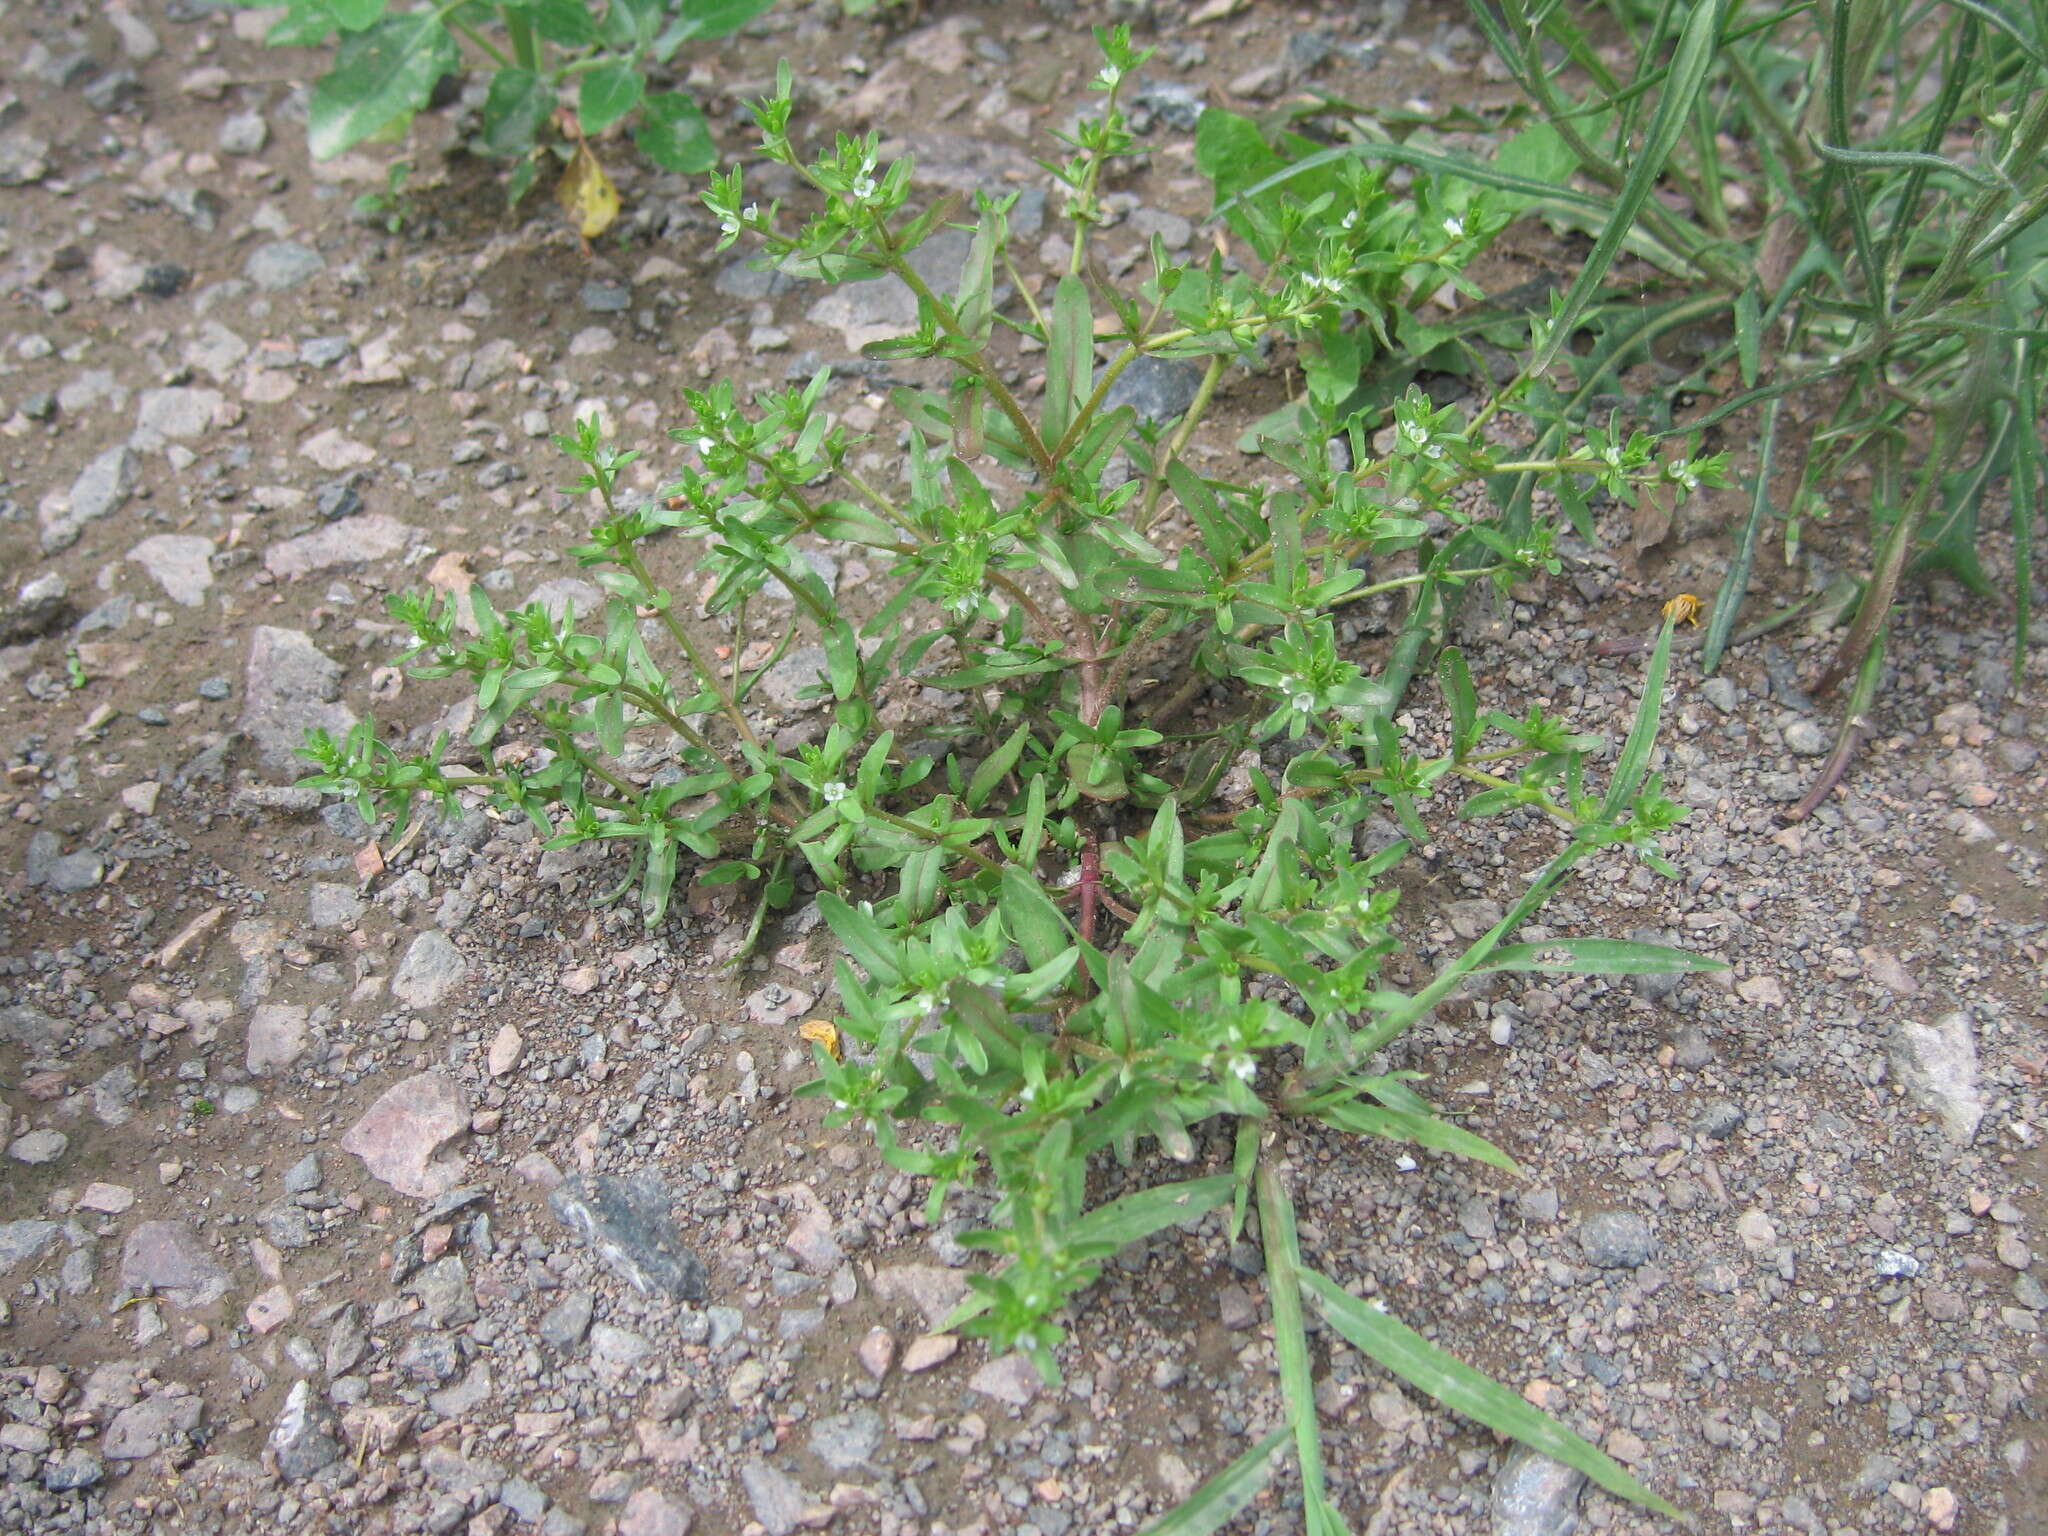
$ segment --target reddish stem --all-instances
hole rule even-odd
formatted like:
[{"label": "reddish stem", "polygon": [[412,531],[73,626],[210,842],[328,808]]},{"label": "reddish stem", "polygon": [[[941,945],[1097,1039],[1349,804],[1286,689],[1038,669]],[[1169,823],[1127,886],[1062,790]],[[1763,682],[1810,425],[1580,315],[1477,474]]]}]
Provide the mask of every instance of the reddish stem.
[{"label": "reddish stem", "polygon": [[1084,944],[1093,944],[1097,910],[1102,894],[1102,873],[1100,843],[1098,833],[1092,828],[1086,832],[1081,856],[1079,936]]}]

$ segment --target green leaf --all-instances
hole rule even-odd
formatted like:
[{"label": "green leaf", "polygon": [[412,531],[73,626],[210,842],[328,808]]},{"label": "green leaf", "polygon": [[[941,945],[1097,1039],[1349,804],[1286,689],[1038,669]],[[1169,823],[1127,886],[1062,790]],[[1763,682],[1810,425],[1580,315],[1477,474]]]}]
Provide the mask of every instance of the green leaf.
[{"label": "green leaf", "polygon": [[1064,1229],[1067,1240],[1076,1243],[1114,1243],[1118,1249],[1219,1206],[1231,1193],[1235,1183],[1234,1175],[1221,1174],[1156,1186],[1126,1194],[1091,1210]]},{"label": "green leaf", "polygon": [[1422,1146],[1475,1160],[1520,1175],[1522,1170],[1512,1157],[1481,1136],[1436,1116],[1434,1112],[1414,1113],[1348,1100],[1321,1107],[1316,1112],[1318,1118],[1339,1129],[1392,1141]]},{"label": "green leaf", "polygon": [[1647,1489],[1616,1462],[1517,1395],[1435,1345],[1387,1313],[1349,1294],[1321,1274],[1305,1270],[1300,1277],[1302,1287],[1318,1301],[1326,1317],[1343,1337],[1382,1366],[1459,1413],[1582,1472],[1603,1489],[1671,1518],[1682,1519],[1678,1511]]},{"label": "green leaf", "polygon": [[1645,776],[1658,729],[1672,641],[1677,620],[1674,612],[1666,614],[1646,670],[1643,695],[1629,734],[1619,755],[1600,813],[1605,820],[1617,820],[1625,815]]},{"label": "green leaf", "polygon": [[645,97],[634,133],[635,144],[648,159],[663,170],[696,175],[710,169],[717,163],[717,148],[700,107],[689,95],[679,92],[664,92]]},{"label": "green leaf", "polygon": [[318,45],[337,32],[358,32],[366,29],[383,17],[389,0],[292,0],[284,13],[266,35],[266,43],[272,47]]},{"label": "green leaf", "polygon": [[518,67],[507,67],[494,72],[482,112],[482,138],[485,149],[492,155],[509,158],[529,153],[553,106],[554,96],[536,72]]},{"label": "green leaf", "polygon": [[1003,777],[1014,767],[1031,735],[1031,726],[1027,723],[1021,725],[977,767],[965,791],[964,804],[969,811],[977,811]]},{"label": "green leaf", "polygon": [[[1715,597],[1702,644],[1701,671],[1711,674],[1717,666],[1748,588],[1763,520],[1770,510],[1769,482],[1775,455],[1776,436],[1783,396],[1773,398],[1766,412],[1750,509],[1734,554]],[[1741,302],[1737,304],[1738,340],[1741,326]]]},{"label": "green leaf", "polygon": [[438,80],[459,68],[459,55],[437,11],[425,11],[385,18],[370,29],[345,38],[336,54],[335,67],[315,84],[308,108],[308,144],[314,159],[328,159],[408,118],[426,105]]},{"label": "green leaf", "polygon": [[1042,435],[1049,445],[1063,444],[1073,420],[1090,393],[1093,374],[1093,320],[1086,287],[1077,277],[1063,276],[1057,284],[1047,343],[1047,363]]},{"label": "green leaf", "polygon": [[1453,721],[1453,756],[1462,759],[1476,743],[1480,730],[1476,693],[1466,661],[1458,647],[1446,647],[1439,658],[1439,681]]},{"label": "green leaf", "polygon": [[1213,1536],[1253,1500],[1269,1481],[1272,1459],[1286,1441],[1288,1432],[1284,1426],[1271,1431],[1266,1437],[1202,1485],[1188,1500],[1146,1528],[1141,1536]]},{"label": "green leaf", "polygon": [[1320,1444],[1320,1432],[1310,1370],[1300,1282],[1303,1277],[1293,1206],[1276,1167],[1261,1163],[1256,1174],[1275,1345],[1285,1411],[1293,1430],[1306,1510],[1311,1517],[1328,1509]]},{"label": "green leaf", "polygon": [[819,895],[819,909],[834,934],[845,947],[849,955],[866,970],[878,986],[893,988],[901,983],[900,948],[869,912],[852,906],[836,894],[828,891]]},{"label": "green leaf", "polygon": [[602,64],[582,76],[579,89],[578,119],[585,135],[600,134],[638,105],[644,93],[645,83],[640,71],[629,62],[620,60]]},{"label": "green leaf", "polygon": [[599,42],[599,34],[588,0],[535,0],[532,9],[535,28],[546,41],[565,48],[584,48]]},{"label": "green leaf", "polygon": [[730,34],[767,10],[775,0],[680,0],[679,15],[688,36],[715,38]]},{"label": "green leaf", "polygon": [[1579,974],[1626,975],[1680,974],[1726,970],[1728,963],[1677,948],[1645,942],[1599,938],[1570,938],[1541,942],[1498,946],[1476,969]]},{"label": "green leaf", "polygon": [[999,905],[1005,930],[1014,938],[1034,969],[1050,964],[1074,942],[1065,920],[1037,882],[1012,865],[1003,869]]}]

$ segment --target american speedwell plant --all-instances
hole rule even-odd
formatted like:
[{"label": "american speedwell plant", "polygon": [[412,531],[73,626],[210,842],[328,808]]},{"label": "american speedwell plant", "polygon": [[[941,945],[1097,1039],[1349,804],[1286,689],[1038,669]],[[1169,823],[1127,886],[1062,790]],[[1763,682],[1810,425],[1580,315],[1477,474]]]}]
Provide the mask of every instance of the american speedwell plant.
[{"label": "american speedwell plant", "polygon": [[[1131,292],[1106,285],[1087,258],[1104,162],[1130,148],[1117,102],[1138,56],[1121,31],[1104,35],[1103,107],[1057,164],[1076,254],[1044,294],[1012,265],[1006,198],[912,206],[910,165],[881,163],[874,138],[843,138],[818,158],[794,147],[788,74],[756,110],[765,154],[809,183],[806,218],[749,199],[738,170],[716,178],[707,199],[729,242],[747,238],[780,270],[834,283],[892,273],[916,295],[918,324],[877,354],[943,361],[948,386],[895,392],[907,452],[900,482],[872,483],[827,408],[827,377],[743,402],[729,382],[686,395],[694,466],[644,503],[622,492],[629,462],[589,421],[559,441],[606,515],[577,556],[607,592],[602,614],[497,613],[478,589],[465,636],[455,603],[397,599],[422,672],[474,681],[478,768],[390,749],[371,726],[311,744],[315,785],[402,818],[416,798],[480,793],[538,826],[552,847],[607,837],[632,846],[647,921],[658,922],[686,852],[700,881],[746,883],[760,917],[809,885],[841,947],[835,1028],[811,1031],[830,1123],[865,1125],[892,1164],[929,1178],[934,1219],[957,1186],[993,1196],[989,1227],[964,1239],[996,1259],[953,1324],[1031,1354],[1050,1376],[1067,1311],[1122,1246],[1224,1206],[1234,1235],[1257,1203],[1288,1420],[1158,1527],[1208,1532],[1256,1493],[1283,1444],[1298,1457],[1309,1530],[1344,1529],[1321,1474],[1304,1301],[1360,1349],[1458,1410],[1574,1464],[1620,1495],[1667,1508],[1596,1449],[1303,1262],[1293,1223],[1287,1155],[1298,1137],[1350,1133],[1449,1151],[1514,1171],[1509,1155],[1434,1109],[1386,1049],[1482,971],[1684,971],[1709,964],[1675,950],[1592,937],[1517,943],[1515,934],[1582,864],[1636,856],[1667,872],[1659,841],[1681,816],[1650,769],[1676,607],[1657,636],[1634,725],[1618,752],[1537,709],[1521,719],[1483,710],[1463,656],[1445,648],[1434,665],[1451,726],[1441,752],[1405,734],[1394,713],[1458,589],[1558,568],[1544,521],[1511,536],[1461,508],[1483,477],[1526,472],[1569,494],[1676,495],[1719,463],[1656,463],[1643,443],[1594,443],[1537,463],[1506,457],[1456,413],[1410,393],[1375,454],[1370,423],[1326,416],[1277,491],[1199,472],[1184,454],[1228,370],[1269,336],[1327,338],[1356,320],[1380,269],[1367,221],[1338,230],[1310,273],[1173,264],[1159,248]],[[1402,946],[1393,878],[1410,842],[1357,853],[1368,820],[1387,815],[1414,840],[1462,792],[1456,814],[1493,817],[1546,846],[1503,920],[1406,991],[1385,970]],[[771,587],[796,615],[770,650],[816,635],[830,724],[805,745],[778,750],[752,705],[761,670],[741,663]],[[1145,428],[1109,399],[1114,379],[1148,356],[1197,360],[1196,400],[1170,431]],[[710,616],[730,629],[726,662],[649,570],[646,548],[671,533],[700,540]],[[1229,1145],[1228,1167],[1091,1204],[1088,1173],[1106,1155],[1131,1163],[1143,1140],[1184,1164]],[[887,575],[878,612],[857,629],[798,544],[849,544]],[[959,700],[949,745],[881,729],[883,687],[902,678]],[[1391,656],[1369,675],[1337,625],[1347,606],[1391,592],[1408,600]],[[934,287],[909,258],[956,215],[973,231],[957,283]],[[629,741],[669,746],[675,765],[649,778],[621,762]],[[1043,361],[1043,383],[1017,384],[1011,355]],[[1198,720],[1189,706],[1212,683],[1227,703]],[[1322,449],[1331,433],[1348,438],[1352,468]]]}]

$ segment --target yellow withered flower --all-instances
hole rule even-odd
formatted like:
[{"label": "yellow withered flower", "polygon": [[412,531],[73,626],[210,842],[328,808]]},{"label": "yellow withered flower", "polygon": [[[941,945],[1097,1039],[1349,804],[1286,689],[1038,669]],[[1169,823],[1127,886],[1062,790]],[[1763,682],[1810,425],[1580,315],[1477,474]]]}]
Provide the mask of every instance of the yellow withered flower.
[{"label": "yellow withered flower", "polygon": [[843,1053],[837,1028],[830,1020],[815,1018],[806,1021],[800,1025],[798,1033],[801,1038],[822,1045],[835,1062],[843,1059]]},{"label": "yellow withered flower", "polygon": [[1690,593],[1681,593],[1669,600],[1663,607],[1662,612],[1664,616],[1675,621],[1697,626],[1703,605],[1699,597]]}]

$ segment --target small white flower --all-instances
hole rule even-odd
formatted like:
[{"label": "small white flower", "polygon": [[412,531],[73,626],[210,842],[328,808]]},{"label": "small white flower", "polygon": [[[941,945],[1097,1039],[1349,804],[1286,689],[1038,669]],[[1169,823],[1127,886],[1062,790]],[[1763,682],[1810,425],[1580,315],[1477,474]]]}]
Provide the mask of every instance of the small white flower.
[{"label": "small white flower", "polygon": [[702,436],[697,440],[696,447],[700,457],[708,457],[714,450],[716,446],[715,440],[708,436]]},{"label": "small white flower", "polygon": [[1446,234],[1454,240],[1462,238],[1465,232],[1465,227],[1461,219],[1455,216],[1448,216],[1444,221],[1444,229]]},{"label": "small white flower", "polygon": [[738,217],[728,212],[722,215],[719,220],[719,226],[722,233],[727,236],[736,236],[739,232],[741,227]]},{"label": "small white flower", "polygon": [[1241,1081],[1250,1082],[1256,1077],[1257,1067],[1255,1062],[1250,1056],[1239,1056],[1230,1063],[1231,1070]]},{"label": "small white flower", "polygon": [[847,785],[841,781],[830,781],[823,785],[821,791],[822,797],[827,804],[835,804],[845,799],[849,792]]},{"label": "small white flower", "polygon": [[1097,83],[1105,90],[1111,90],[1117,87],[1123,77],[1123,73],[1120,67],[1112,63],[1104,66],[1097,76]]},{"label": "small white flower", "polygon": [[1349,230],[1355,227],[1359,216],[1359,210],[1354,208],[1346,212],[1340,223],[1340,228]]},{"label": "small white flower", "polygon": [[1295,710],[1306,713],[1314,710],[1316,703],[1314,694],[1306,691],[1298,691],[1292,694],[1290,702]]},{"label": "small white flower", "polygon": [[1420,448],[1428,444],[1430,440],[1429,429],[1420,421],[1410,421],[1403,424],[1401,430],[1403,436],[1415,447]]},{"label": "small white flower", "polygon": [[1617,469],[1621,468],[1622,456],[1619,446],[1610,444],[1603,451],[1603,457],[1608,464]]}]

